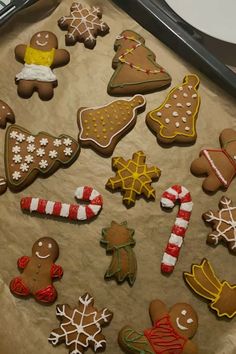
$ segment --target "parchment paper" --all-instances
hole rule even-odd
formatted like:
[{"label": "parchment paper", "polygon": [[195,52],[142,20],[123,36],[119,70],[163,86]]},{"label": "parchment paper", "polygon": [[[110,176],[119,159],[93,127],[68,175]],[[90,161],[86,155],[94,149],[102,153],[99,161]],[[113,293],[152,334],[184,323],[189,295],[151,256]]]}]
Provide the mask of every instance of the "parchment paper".
[{"label": "parchment paper", "polygon": [[[51,30],[58,35],[60,47],[64,47],[64,33],[57,27],[57,20],[63,15],[68,14],[71,1],[64,0],[50,17],[35,23],[30,23],[27,18],[15,21],[0,36],[0,66],[1,70],[0,87],[0,98],[11,105],[16,115],[16,122],[34,133],[44,130],[54,135],[65,133],[77,137],[78,132],[76,120],[77,109],[82,106],[101,105],[114,100],[106,94],[107,84],[113,72],[111,62],[114,54],[113,45],[116,36],[124,29],[131,29],[141,34],[146,40],[146,45],[156,53],[158,62],[164,66],[173,78],[172,86],[181,82],[184,76],[190,72],[198,73],[201,79],[200,91],[202,102],[197,123],[198,139],[192,147],[174,147],[164,149],[157,144],[155,136],[149,131],[145,123],[145,113],[139,115],[136,126],[117,146],[113,155],[130,158],[133,152],[143,150],[147,155],[147,164],[158,166],[163,171],[159,181],[153,184],[156,190],[156,201],[147,203],[143,198],[137,201],[135,207],[126,210],[119,192],[112,194],[104,188],[107,179],[113,175],[110,158],[102,158],[90,149],[82,149],[78,160],[68,169],[60,169],[48,179],[38,179],[23,192],[16,194],[8,191],[0,197],[0,354],[59,354],[68,353],[63,344],[54,349],[47,341],[50,331],[59,325],[55,315],[55,305],[45,307],[35,302],[33,298],[24,301],[11,295],[8,286],[11,279],[19,274],[16,262],[19,257],[31,254],[32,244],[41,236],[48,235],[55,238],[60,246],[60,256],[57,262],[64,268],[64,278],[55,284],[59,294],[57,303],[76,304],[80,295],[87,291],[95,297],[97,308],[108,307],[114,312],[113,322],[103,331],[107,339],[107,354],[120,354],[121,350],[117,343],[117,335],[120,328],[128,323],[141,331],[151,325],[148,312],[149,301],[158,297],[170,306],[179,301],[191,303],[199,315],[199,329],[193,340],[199,345],[199,354],[236,354],[236,320],[219,319],[208,310],[207,303],[193,294],[183,281],[182,272],[190,270],[192,262],[199,263],[204,256],[210,260],[219,279],[235,283],[235,256],[230,255],[223,245],[213,248],[206,244],[206,237],[210,229],[202,222],[201,213],[216,208],[223,191],[209,197],[201,189],[202,180],[191,175],[189,168],[191,162],[203,147],[219,147],[218,139],[220,131],[227,127],[235,128],[236,104],[233,100],[206,78],[145,30],[110,1],[87,1],[88,4],[102,6],[104,19],[110,27],[110,33],[103,38],[98,37],[94,50],[85,49],[82,43],[68,48],[72,60],[66,67],[55,70],[58,78],[58,87],[52,100],[48,102],[42,102],[35,93],[31,99],[25,100],[17,96],[14,76],[23,66],[14,60],[14,47],[20,43],[28,43],[32,34],[39,30]],[[20,208],[20,199],[24,196],[33,196],[70,203],[74,201],[73,194],[76,188],[83,185],[91,185],[104,195],[104,207],[99,217],[87,225],[23,214]],[[135,229],[136,244],[135,248],[138,264],[137,279],[132,289],[126,282],[120,287],[114,282],[105,282],[103,277],[111,259],[100,245],[101,229],[109,225],[112,220],[120,222],[127,220],[130,227]],[[165,189],[176,183],[182,184],[190,190],[194,201],[194,208],[189,228],[174,273],[168,278],[160,274],[160,263],[177,211],[178,206],[169,214],[160,209],[160,196]],[[158,106],[164,100],[168,89],[157,93],[146,95],[147,103],[146,112]],[[4,174],[4,140],[5,130],[0,130],[0,175]],[[225,194],[236,201],[236,180]]]}]

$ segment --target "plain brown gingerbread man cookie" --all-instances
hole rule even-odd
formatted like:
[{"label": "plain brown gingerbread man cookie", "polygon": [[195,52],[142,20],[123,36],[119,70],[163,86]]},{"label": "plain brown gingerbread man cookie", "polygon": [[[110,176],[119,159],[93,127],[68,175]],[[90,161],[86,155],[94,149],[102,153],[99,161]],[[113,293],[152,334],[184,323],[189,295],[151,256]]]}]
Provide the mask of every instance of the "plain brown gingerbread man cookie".
[{"label": "plain brown gingerbread man cookie", "polygon": [[7,122],[11,123],[11,124],[15,123],[15,116],[13,111],[12,110],[4,101],[0,100],[0,128],[4,129],[6,126]]},{"label": "plain brown gingerbread man cookie", "polygon": [[52,32],[46,31],[41,31],[34,34],[30,41],[30,45],[21,44],[15,47],[15,56],[17,60],[24,64],[24,67],[21,72],[16,75],[16,82],[18,86],[18,93],[20,97],[27,98],[31,97],[34,91],[38,91],[39,97],[43,100],[50,100],[53,96],[53,90],[57,85],[57,79],[52,70],[54,68],[66,65],[70,60],[69,52],[63,49],[58,49],[58,41],[56,36]]},{"label": "plain brown gingerbread man cookie", "polygon": [[157,299],[151,302],[149,309],[150,315],[153,325],[153,327],[142,332],[138,332],[129,326],[124,327],[119,333],[118,341],[125,353],[133,354],[156,354],[161,353],[186,354],[198,354],[197,346],[190,340],[193,337],[197,330],[198,324],[198,318],[194,309],[189,305],[185,303],[177,303],[168,310],[166,306],[162,301]]},{"label": "plain brown gingerbread man cookie", "polygon": [[43,237],[34,243],[32,250],[32,257],[24,256],[17,260],[19,269],[23,271],[21,275],[11,280],[10,285],[10,290],[14,295],[22,297],[34,296],[37,301],[46,304],[51,304],[57,299],[57,292],[55,288],[52,284],[52,279],[60,279],[63,274],[63,269],[58,265],[54,264],[59,255],[59,247],[57,243],[54,239],[47,237]]}]

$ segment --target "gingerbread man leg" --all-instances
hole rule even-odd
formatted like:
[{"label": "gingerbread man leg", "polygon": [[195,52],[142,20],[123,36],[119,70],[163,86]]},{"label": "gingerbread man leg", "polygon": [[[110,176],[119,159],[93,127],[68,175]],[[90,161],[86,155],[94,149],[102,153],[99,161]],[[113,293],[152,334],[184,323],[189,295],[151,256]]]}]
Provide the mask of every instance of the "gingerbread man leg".
[{"label": "gingerbread man leg", "polygon": [[45,303],[52,303],[56,300],[57,296],[57,292],[54,286],[50,285],[45,288],[37,291],[34,295],[37,301]]},{"label": "gingerbread man leg", "polygon": [[211,172],[207,178],[206,177],[202,185],[202,186],[204,190],[210,192],[214,192],[222,186],[222,184],[221,182],[213,172]]},{"label": "gingerbread man leg", "polygon": [[30,98],[32,95],[34,91],[35,84],[34,81],[26,80],[19,80],[18,85],[18,86],[17,90],[20,97],[25,98]]},{"label": "gingerbread man leg", "polygon": [[138,354],[155,354],[155,353],[149,342],[144,334],[136,331],[131,327],[127,326],[122,329],[119,333],[118,341],[121,347],[125,352],[125,353]]},{"label": "gingerbread man leg", "polygon": [[15,278],[11,280],[10,285],[10,289],[12,293],[18,296],[26,297],[30,295],[30,291],[28,287],[25,285],[21,277],[15,277]]},{"label": "gingerbread man leg", "polygon": [[39,96],[42,100],[49,100],[53,97],[54,91],[53,92],[54,84],[55,83],[49,82],[41,82],[37,84],[37,89]]}]

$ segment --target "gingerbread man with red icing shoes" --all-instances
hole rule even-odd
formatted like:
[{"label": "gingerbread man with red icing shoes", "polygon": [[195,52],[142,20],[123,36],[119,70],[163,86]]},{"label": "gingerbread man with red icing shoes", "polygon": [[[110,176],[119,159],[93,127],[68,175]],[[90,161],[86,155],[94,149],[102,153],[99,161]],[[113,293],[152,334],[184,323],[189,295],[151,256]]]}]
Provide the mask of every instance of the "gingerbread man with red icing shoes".
[{"label": "gingerbread man with red icing shoes", "polygon": [[57,297],[57,292],[55,288],[52,284],[52,279],[60,279],[63,274],[62,266],[54,264],[59,255],[59,247],[57,243],[54,239],[47,237],[43,237],[34,243],[32,250],[32,257],[24,256],[17,260],[19,269],[23,271],[21,275],[11,280],[10,285],[10,289],[13,294],[20,297],[27,297],[31,295],[34,296],[37,301],[42,303],[49,304],[53,303]]}]

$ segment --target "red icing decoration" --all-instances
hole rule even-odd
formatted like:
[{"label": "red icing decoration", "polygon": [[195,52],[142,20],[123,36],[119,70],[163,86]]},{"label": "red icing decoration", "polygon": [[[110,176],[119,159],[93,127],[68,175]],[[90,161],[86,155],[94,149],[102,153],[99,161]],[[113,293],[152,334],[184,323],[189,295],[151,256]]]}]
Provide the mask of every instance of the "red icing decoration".
[{"label": "red icing decoration", "polygon": [[82,200],[84,200],[86,201],[90,200],[91,192],[92,194],[93,188],[91,187],[85,186],[84,188]]},{"label": "red icing decoration", "polygon": [[38,291],[34,294],[36,299],[41,302],[49,303],[54,302],[57,296],[57,293],[55,288],[51,285],[50,285],[44,289]]},{"label": "red icing decoration", "polygon": [[50,273],[51,278],[56,278],[61,279],[63,275],[63,269],[60,265],[52,264],[51,268]]},{"label": "red icing decoration", "polygon": [[45,213],[46,206],[47,204],[47,200],[43,199],[39,199],[37,211],[42,214]]},{"label": "red icing decoration", "polygon": [[17,277],[13,279],[12,280],[10,283],[10,288],[11,292],[17,295],[24,296],[29,296],[30,292],[29,288],[24,284],[22,279],[19,277]]},{"label": "red icing decoration", "polygon": [[177,246],[173,244],[169,243],[168,244],[166,248],[165,252],[172,256],[177,258],[179,254],[180,250],[181,249]]},{"label": "red icing decoration", "polygon": [[86,212],[86,216],[88,220],[89,219],[94,216],[94,214],[91,208],[86,205],[85,208]]},{"label": "red icing decoration", "polygon": [[91,201],[91,203],[89,204],[96,205],[103,205],[103,200],[101,195],[100,195],[96,197]]},{"label": "red icing decoration", "polygon": [[26,198],[22,198],[20,204],[21,202],[21,208],[24,210],[29,210],[32,198],[30,197],[24,197]]},{"label": "red icing decoration", "polygon": [[18,259],[17,264],[20,269],[24,269],[27,265],[30,260],[30,257],[28,256],[24,256]]},{"label": "red icing decoration", "polygon": [[172,229],[172,233],[176,234],[176,235],[184,237],[183,236],[185,235],[186,229],[182,227],[175,225],[174,225]]},{"label": "red icing decoration", "polygon": [[156,354],[180,354],[183,352],[184,346],[187,341],[187,339],[176,332],[171,323],[169,315],[166,315],[155,323],[153,328],[145,330],[144,334],[148,340]]},{"label": "red icing decoration", "polygon": [[69,214],[69,219],[73,220],[77,220],[77,215],[79,207],[80,206],[72,204],[70,205]]},{"label": "red icing decoration", "polygon": [[60,215],[61,207],[61,202],[55,202],[53,209],[53,215],[55,216],[59,216]]}]

